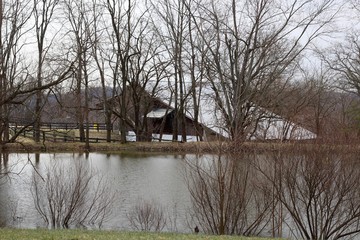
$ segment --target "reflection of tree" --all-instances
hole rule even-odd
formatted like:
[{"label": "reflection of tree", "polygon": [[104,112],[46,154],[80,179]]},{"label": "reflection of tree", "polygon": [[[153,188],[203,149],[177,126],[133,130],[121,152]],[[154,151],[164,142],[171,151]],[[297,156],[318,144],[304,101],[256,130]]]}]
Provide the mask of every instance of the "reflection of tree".
[{"label": "reflection of tree", "polygon": [[4,199],[4,198],[6,194],[4,194],[2,186],[2,184],[0,184],[0,227],[6,227],[7,225],[6,207],[6,201],[8,200]]},{"label": "reflection of tree", "polygon": [[1,153],[0,154],[0,186],[3,182],[3,178],[7,176],[11,171],[11,167],[9,167],[9,153],[3,153],[5,152]]},{"label": "reflection of tree", "polygon": [[5,186],[4,185],[8,179],[9,173],[10,173],[12,168],[10,167],[9,166],[9,153],[0,152],[0,227],[6,227],[8,224],[7,218],[8,219],[7,213],[10,209],[14,212],[17,210],[11,205],[13,205],[11,201],[9,201],[8,195],[5,190],[4,188]]},{"label": "reflection of tree", "polygon": [[37,211],[46,223],[53,228],[68,228],[72,226],[96,225],[100,227],[109,215],[111,206],[115,194],[111,194],[106,186],[103,178],[97,176],[82,164],[77,162],[70,166],[61,166],[54,164],[48,168],[43,178],[36,173],[33,177],[31,189]]},{"label": "reflection of tree", "polygon": [[137,231],[156,231],[158,232],[163,230],[167,224],[167,218],[166,213],[163,207],[154,201],[147,201],[143,199],[139,199],[137,203],[133,207],[127,215],[127,218],[130,224],[131,228]]}]

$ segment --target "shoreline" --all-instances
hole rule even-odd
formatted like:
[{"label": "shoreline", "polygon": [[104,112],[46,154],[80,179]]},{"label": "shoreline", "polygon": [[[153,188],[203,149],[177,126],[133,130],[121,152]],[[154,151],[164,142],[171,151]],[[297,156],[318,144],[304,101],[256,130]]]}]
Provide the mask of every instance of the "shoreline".
[{"label": "shoreline", "polygon": [[188,142],[184,143],[178,142],[129,142],[124,144],[116,143],[109,143],[105,142],[101,143],[90,143],[90,150],[86,149],[85,143],[75,142],[53,142],[37,143],[29,141],[25,142],[8,143],[1,146],[1,152],[26,152],[30,153],[47,152],[149,152],[172,153],[192,153],[196,154],[211,153],[235,153],[245,151],[253,151],[257,152],[270,151],[288,151],[312,149],[319,149],[323,148],[335,150],[342,150],[348,152],[356,152],[360,151],[360,147],[356,144],[349,145],[309,143],[297,142],[244,142],[240,144],[236,144],[229,142]]},{"label": "shoreline", "polygon": [[33,153],[40,152],[124,152],[128,151],[137,152],[176,152],[199,153],[214,153],[220,147],[218,146],[227,145],[226,143],[216,142],[189,142],[185,143],[175,142],[129,142],[124,144],[116,143],[109,143],[105,142],[101,143],[90,143],[90,149],[86,149],[85,143],[75,142],[47,142],[43,143],[27,142],[18,142],[16,143],[10,143],[4,144],[1,148],[2,151],[7,152],[29,152]]}]

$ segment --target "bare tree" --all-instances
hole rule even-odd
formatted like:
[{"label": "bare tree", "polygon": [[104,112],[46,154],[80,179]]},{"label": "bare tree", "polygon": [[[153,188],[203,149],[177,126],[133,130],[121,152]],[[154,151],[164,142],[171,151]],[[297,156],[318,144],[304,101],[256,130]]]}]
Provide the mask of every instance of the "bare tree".
[{"label": "bare tree", "polygon": [[315,128],[314,132],[317,136],[317,140],[323,137],[325,132],[324,125],[325,118],[332,107],[331,100],[327,91],[329,89],[324,74],[319,73],[311,77],[307,80],[308,86],[304,86],[309,90],[304,92],[309,94],[308,102],[311,101],[310,107],[312,108],[311,115],[310,119],[313,119]]},{"label": "bare tree", "polygon": [[[40,142],[41,113],[43,96],[41,89],[43,84],[44,72],[44,63],[47,56],[52,43],[51,39],[48,44],[46,39],[49,25],[53,19],[55,10],[58,5],[59,0],[42,1],[38,0],[33,0],[33,12],[35,20],[35,25],[37,44],[38,58],[36,79],[37,85],[38,90],[36,96],[35,116],[34,133],[34,138],[36,142]],[[53,39],[56,35],[52,37]]]},{"label": "bare tree", "polygon": [[113,49],[113,58],[109,59],[112,72],[113,81],[116,81],[121,91],[119,94],[120,115],[119,113],[120,124],[121,142],[126,143],[127,109],[128,98],[127,89],[127,85],[129,81],[129,62],[132,56],[139,54],[139,53],[132,51],[131,41],[137,28],[138,20],[133,17],[135,8],[135,3],[128,0],[117,1],[113,0],[107,0],[105,3],[105,7],[110,17],[111,26],[110,37]]},{"label": "bare tree", "polygon": [[[107,1],[106,5],[112,20],[112,29],[108,29],[108,38],[110,39],[112,48],[110,53],[108,53],[109,64],[112,70],[113,86],[119,88],[118,96],[107,102],[112,105],[116,99],[119,107],[112,107],[112,113],[120,119],[121,128],[133,130],[136,135],[137,141],[149,141],[151,138],[148,129],[148,125],[146,115],[149,112],[153,102],[151,98],[155,97],[159,89],[159,83],[163,77],[166,64],[160,57],[160,50],[161,43],[149,24],[151,13],[149,9],[143,10],[137,9],[135,4],[130,5],[125,1],[117,3]],[[127,51],[117,50],[119,47]],[[118,68],[122,71],[116,70]]]},{"label": "bare tree", "polygon": [[359,65],[360,55],[359,53],[360,49],[360,45],[359,34],[355,33],[347,37],[347,40],[345,44],[338,44],[334,49],[333,55],[327,59],[327,63],[330,69],[332,69],[337,77],[338,82],[337,82],[342,89],[353,92],[360,96],[360,69]]},{"label": "bare tree", "polygon": [[[156,98],[158,93],[163,87],[160,83],[166,75],[166,70],[167,62],[164,62],[159,56],[161,43],[156,35],[148,28],[149,22],[142,20],[140,32],[137,36],[134,36],[133,50],[139,53],[131,58],[129,62],[130,71],[129,78],[129,95],[132,106],[128,113],[134,119],[133,124],[133,128],[136,135],[137,141],[151,141],[151,134],[148,128],[148,119],[145,115],[150,111],[153,106],[153,98]],[[146,19],[148,17],[144,16],[142,17]]]},{"label": "bare tree", "polygon": [[31,187],[31,191],[33,196],[36,210],[48,225],[53,228],[68,228],[72,226],[89,225],[96,225],[101,226],[104,220],[109,216],[112,202],[113,203],[115,195],[110,193],[109,189],[106,185],[107,183],[103,177],[98,176],[84,165],[79,162],[74,162],[72,167],[66,166],[60,166],[54,163],[47,168],[43,178],[38,173],[34,173]]},{"label": "bare tree", "polygon": [[[326,63],[328,68],[332,73],[333,85],[339,89],[343,92],[348,95],[348,98],[353,98],[353,104],[359,99],[360,95],[360,36],[355,26],[352,30],[341,43],[338,43],[327,51],[327,56],[325,53],[321,54],[322,60]],[[347,132],[346,135],[349,136],[350,131],[357,133],[357,139],[359,136],[360,130],[358,126],[359,122],[358,115],[359,117],[359,109],[355,106],[346,109],[346,111],[351,114],[343,114],[344,118],[342,119],[348,118],[352,116],[353,125],[344,125],[349,130],[343,129]],[[359,9],[354,8],[356,12],[359,13]],[[343,121],[344,123],[349,121]]]},{"label": "bare tree", "polygon": [[205,79],[206,70],[205,65],[206,45],[202,41],[201,37],[196,33],[196,28],[192,21],[191,17],[195,7],[192,0],[185,2],[187,7],[188,25],[188,33],[189,31],[188,39],[189,49],[186,49],[188,57],[186,66],[188,66],[191,83],[189,93],[192,99],[193,111],[187,108],[186,111],[190,116],[193,116],[196,132],[199,141],[203,141],[203,134],[202,129],[199,122],[200,122],[201,111],[200,107],[203,93],[202,86]]},{"label": "bare tree", "polygon": [[[106,67],[107,59],[111,59],[111,55],[114,53],[109,53],[109,49],[107,49],[107,45],[108,41],[105,40],[107,37],[106,31],[108,30],[107,27],[106,20],[101,12],[105,11],[104,6],[100,4],[95,0],[93,0],[92,14],[94,17],[93,25],[93,29],[94,35],[92,39],[92,55],[94,59],[100,80],[100,84],[102,89],[102,93],[101,100],[102,101],[106,126],[106,141],[111,143],[112,123],[112,119],[114,108],[114,100],[116,93],[116,88],[117,84],[114,79],[111,84],[107,80]],[[112,88],[109,94],[108,90],[111,85]]]},{"label": "bare tree", "polygon": [[303,147],[297,148],[295,147],[285,152],[277,152],[266,154],[266,157],[257,161],[258,169],[271,185],[274,196],[279,202],[284,214],[289,220],[285,223],[295,236],[307,239],[337,239],[350,237],[359,233],[360,210],[359,200],[360,194],[359,181],[360,173],[356,159],[356,153],[348,153],[348,150],[339,148],[334,150],[329,147],[324,146],[322,147],[310,147],[308,150]]},{"label": "bare tree", "polygon": [[[10,2],[0,1],[0,8],[1,12],[0,23],[0,33],[1,37],[0,44],[0,53],[1,77],[0,86],[1,92],[0,96],[1,118],[2,123],[0,128],[2,143],[13,142],[26,127],[33,125],[36,120],[36,116],[34,120],[34,110],[28,104],[36,93],[39,98],[41,91],[48,89],[60,83],[66,79],[71,75],[73,63],[72,59],[68,58],[66,62],[62,60],[68,56],[59,57],[56,61],[51,60],[51,76],[49,75],[47,81],[39,85],[33,77],[30,70],[31,59],[28,58],[29,53],[25,50],[27,45],[30,44],[31,34],[33,28],[29,21],[33,15],[35,1],[20,1]],[[45,29],[40,22],[40,16],[38,16],[36,26],[39,39],[44,44],[45,32],[39,33]],[[13,121],[21,123],[24,126],[19,130],[10,132],[9,122]],[[25,109],[32,114],[25,119],[23,118],[24,114],[20,109]],[[43,44],[42,55],[45,51],[45,47]],[[39,8],[36,13],[40,14]],[[44,57],[41,62],[44,64]],[[40,8],[40,5],[35,6]]]},{"label": "bare tree", "polygon": [[221,154],[217,156],[194,160],[189,159],[186,174],[186,179],[191,197],[192,205],[190,215],[194,222],[203,232],[213,234],[233,234],[250,236],[262,233],[270,220],[269,215],[272,203],[272,199],[269,191],[263,188],[261,181],[255,177],[255,173],[249,163],[252,156],[242,152],[243,157],[239,157]]},{"label": "bare tree", "polygon": [[[295,73],[297,61],[314,40],[322,34],[328,31],[327,27],[331,22],[336,14],[335,1],[329,0],[313,2],[309,1],[288,1],[284,5],[282,1],[262,0],[241,2],[233,0],[229,2],[207,1],[199,1],[196,13],[192,11],[193,21],[206,47],[208,89],[212,90],[213,103],[219,127],[223,128],[233,140],[243,141],[254,128],[254,117],[259,110],[258,106],[266,108],[269,100],[267,93],[272,86],[280,81],[289,80]],[[306,15],[302,14],[306,10]]]},{"label": "bare tree", "polygon": [[173,120],[173,141],[178,141],[178,135],[181,134],[181,141],[186,141],[186,122],[185,118],[186,110],[186,100],[188,96],[186,92],[184,58],[185,54],[185,44],[188,33],[188,23],[189,19],[187,13],[187,9],[184,1],[180,0],[173,1],[165,0],[160,1],[153,1],[151,4],[156,11],[157,18],[153,17],[153,19],[155,30],[160,37],[165,51],[164,57],[169,61],[171,68],[167,71],[171,74],[170,87],[171,95],[175,99],[168,101],[174,103],[174,110],[176,115]]},{"label": "bare tree", "polygon": [[[259,138],[265,140],[268,129],[271,135],[271,128],[264,129],[264,125],[267,127],[273,126],[276,119],[284,123],[276,129],[282,134],[278,138],[283,141],[295,139],[301,134],[294,125],[294,122],[303,128],[307,129],[316,134],[316,140],[329,140],[334,130],[330,123],[333,121],[333,115],[336,115],[336,110],[339,99],[338,100],[339,93],[334,92],[334,88],[330,84],[331,77],[325,69],[320,66],[316,66],[317,69],[309,69],[303,70],[301,76],[299,73],[299,81],[277,85],[270,88],[266,94],[270,98],[267,107],[273,114],[260,116],[258,119],[261,124],[253,130],[262,130],[250,135],[253,137],[258,137],[254,134],[263,134],[263,138]],[[265,121],[269,125],[263,124]]]},{"label": "bare tree", "polygon": [[89,87],[89,72],[92,46],[94,34],[93,21],[97,20],[92,18],[92,3],[85,1],[75,1],[69,0],[64,2],[64,10],[70,25],[69,31],[71,35],[70,37],[74,43],[72,50],[76,57],[77,62],[76,67],[74,88],[76,99],[76,116],[79,127],[80,141],[86,142],[86,148],[89,149],[89,118],[88,120],[89,112],[89,99],[88,95]]},{"label": "bare tree", "polygon": [[21,55],[20,54],[20,50],[23,46],[20,40],[29,29],[25,27],[31,15],[31,10],[30,1],[18,1],[9,3],[2,0],[0,3],[0,69],[0,98],[1,114],[0,118],[1,124],[0,130],[1,136],[1,142],[7,142],[9,139],[10,103],[12,99],[11,95],[22,86],[16,81],[20,74],[25,74],[23,69],[20,62],[24,63]]}]

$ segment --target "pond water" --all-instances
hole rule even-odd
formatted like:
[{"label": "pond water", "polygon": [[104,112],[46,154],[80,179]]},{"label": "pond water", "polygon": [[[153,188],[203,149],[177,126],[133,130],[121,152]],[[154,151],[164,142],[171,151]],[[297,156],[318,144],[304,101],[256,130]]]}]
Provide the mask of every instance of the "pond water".
[{"label": "pond water", "polygon": [[[355,230],[360,232],[359,224],[360,208],[360,179],[359,162],[358,154],[346,154],[314,149],[308,152],[288,153],[269,152],[258,154],[251,153],[215,155],[190,155],[127,153],[109,154],[101,153],[79,154],[70,153],[14,154],[0,154],[0,168],[2,173],[11,172],[8,176],[0,175],[0,227],[29,228],[46,228],[47,225],[36,209],[33,191],[34,176],[47,178],[49,171],[51,176],[57,176],[57,170],[51,169],[53,165],[63,167],[64,171],[58,181],[52,180],[56,188],[72,181],[73,171],[79,166],[83,169],[92,169],[95,181],[102,178],[107,184],[100,189],[109,189],[107,193],[101,195],[110,200],[113,193],[116,196],[109,210],[109,215],[100,228],[115,230],[138,230],[130,223],[129,216],[140,216],[133,213],[135,207],[141,202],[146,202],[157,208],[161,208],[167,219],[166,226],[161,231],[182,232],[192,232],[196,224],[202,232],[217,233],[212,229],[218,230],[220,216],[224,216],[228,220],[228,233],[267,236],[279,236],[299,239],[308,234],[307,229],[316,229],[316,234],[327,234],[323,229],[311,225],[313,217],[317,217],[313,222],[319,226],[328,222],[338,230],[337,234],[351,233]],[[58,195],[71,199],[75,196],[67,190]],[[307,227],[302,233],[297,226],[296,218]],[[185,180],[189,180],[194,198],[190,199],[190,192]],[[82,205],[85,210],[91,201],[85,200]],[[93,193],[96,182],[86,192]],[[70,222],[68,227],[83,227]],[[209,215],[216,216],[211,221],[207,221]],[[316,214],[327,208],[322,216]],[[352,223],[348,225],[342,224],[350,219]],[[40,192],[47,188],[41,184]],[[94,228],[93,225],[86,224],[86,228]],[[146,209],[141,208],[143,216]],[[50,181],[38,181],[43,184]],[[308,202],[312,203],[310,211]],[[354,211],[358,214],[347,214]],[[65,189],[71,189],[68,184]]]},{"label": "pond water", "polygon": [[[105,176],[109,186],[116,194],[116,200],[111,210],[111,215],[103,225],[103,229],[130,230],[129,221],[127,215],[129,212],[140,199],[154,203],[162,207],[176,216],[176,224],[173,224],[169,231],[174,231],[188,232],[192,230],[187,226],[186,213],[190,203],[189,193],[183,175],[185,164],[184,160],[186,156],[174,155],[134,154],[114,154],[92,153],[86,155],[82,154],[62,153],[51,154],[45,153],[39,154],[10,154],[2,159],[2,168],[16,174],[11,174],[9,178],[2,179],[0,186],[0,224],[12,227],[27,228],[47,227],[35,209],[33,197],[30,190],[32,176],[36,170],[41,174],[43,174],[47,166],[55,161],[62,164],[68,164],[75,159],[79,160],[101,175]],[[187,155],[187,159],[195,156]]]}]

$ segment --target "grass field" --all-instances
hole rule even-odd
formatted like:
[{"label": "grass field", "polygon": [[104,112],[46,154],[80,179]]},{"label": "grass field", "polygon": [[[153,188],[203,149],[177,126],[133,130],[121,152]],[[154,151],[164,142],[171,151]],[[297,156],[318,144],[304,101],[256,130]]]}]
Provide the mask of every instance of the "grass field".
[{"label": "grass field", "polygon": [[250,238],[234,236],[213,236],[198,234],[200,235],[190,234],[160,233],[131,232],[103,231],[72,230],[49,230],[39,229],[35,230],[15,229],[4,229],[0,229],[0,240],[11,240],[16,239],[25,240],[111,240],[126,239],[133,240],[137,239],[162,240],[168,240],[172,239],[185,240],[204,239],[209,240],[223,240],[227,239],[236,240],[252,240],[265,239],[263,238]]}]

